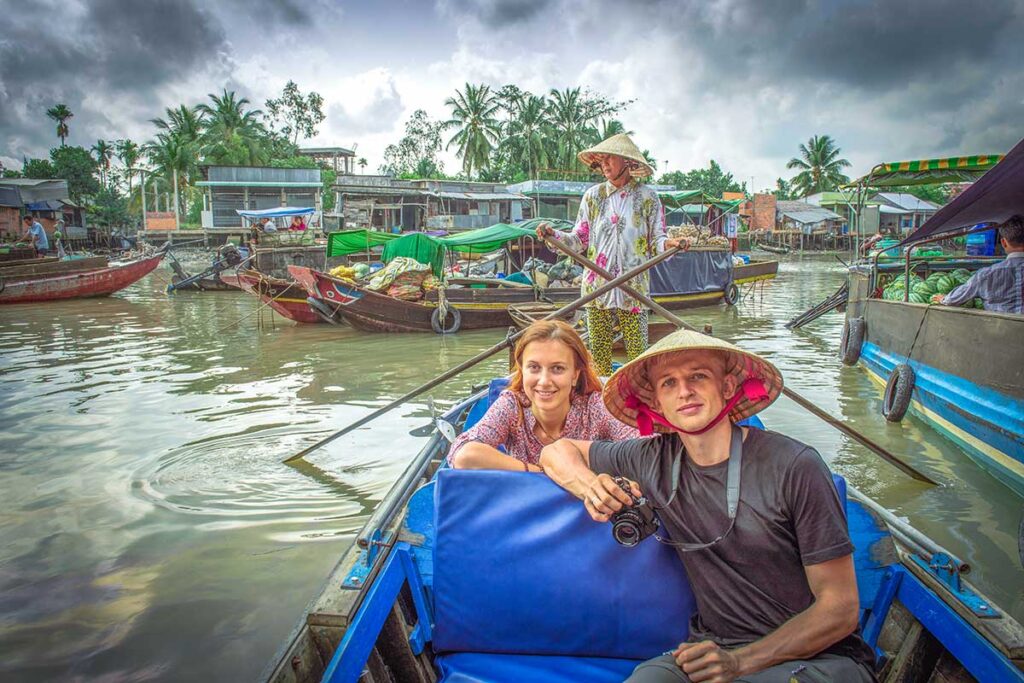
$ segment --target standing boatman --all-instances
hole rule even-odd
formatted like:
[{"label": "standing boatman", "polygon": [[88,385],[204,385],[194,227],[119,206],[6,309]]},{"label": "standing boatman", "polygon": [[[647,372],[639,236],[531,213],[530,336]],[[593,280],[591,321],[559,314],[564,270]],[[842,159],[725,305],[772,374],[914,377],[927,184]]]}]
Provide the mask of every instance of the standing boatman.
[{"label": "standing boatman", "polygon": [[[639,265],[652,256],[680,245],[680,240],[667,238],[663,207],[655,191],[640,180],[653,174],[653,169],[627,134],[618,134],[578,154],[579,161],[605,176],[606,181],[589,188],[583,196],[574,228],[570,233],[558,233],[556,237],[574,251],[583,252],[599,266],[617,276]],[[600,375],[610,375],[615,322],[619,324],[630,361],[640,355],[648,346],[648,310],[618,289],[613,289],[586,305],[588,345]],[[594,271],[584,270],[581,288],[582,295],[588,295],[606,281]],[[645,272],[628,283],[642,294],[649,295],[649,273]],[[556,234],[549,224],[541,222],[536,231],[539,239],[552,238]]]},{"label": "standing boatman", "polygon": [[30,215],[23,216],[23,225],[25,232],[22,238],[29,241],[35,250],[37,256],[42,257],[47,256],[49,249],[49,242],[43,226]]}]

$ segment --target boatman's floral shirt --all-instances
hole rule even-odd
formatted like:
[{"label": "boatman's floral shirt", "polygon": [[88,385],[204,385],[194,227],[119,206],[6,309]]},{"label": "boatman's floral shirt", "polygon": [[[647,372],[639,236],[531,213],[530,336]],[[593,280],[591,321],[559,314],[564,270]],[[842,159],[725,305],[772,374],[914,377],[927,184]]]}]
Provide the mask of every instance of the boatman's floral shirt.
[{"label": "boatman's floral shirt", "polygon": [[[618,190],[608,181],[590,187],[584,194],[573,231],[560,237],[569,247],[579,252],[585,251],[587,257],[616,277],[637,266],[663,250],[667,238],[663,208],[660,200],[653,189],[633,179]],[[616,288],[587,305],[603,308],[617,308],[640,312],[640,304]],[[607,281],[590,270],[584,270],[581,289],[582,295],[589,294]],[[630,285],[643,294],[649,294],[649,272],[645,272],[630,281]]]}]

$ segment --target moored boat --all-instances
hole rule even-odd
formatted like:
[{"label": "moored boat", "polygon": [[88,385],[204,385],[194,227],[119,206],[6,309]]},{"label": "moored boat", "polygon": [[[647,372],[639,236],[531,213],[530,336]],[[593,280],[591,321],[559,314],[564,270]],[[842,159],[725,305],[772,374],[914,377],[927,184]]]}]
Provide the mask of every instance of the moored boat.
[{"label": "moored boat", "polygon": [[[543,476],[527,473],[448,469],[443,462],[449,444],[436,430],[373,513],[264,674],[273,683],[320,681],[622,681],[638,662],[672,648],[685,634],[685,625],[695,605],[674,550],[649,539],[628,550],[614,543],[608,526],[594,523],[577,500]],[[834,476],[854,544],[862,636],[877,651],[882,681],[1024,681],[1024,629],[965,582],[966,566],[928,538]],[[507,382],[496,379],[490,387],[458,404],[443,417],[467,429],[479,419]]]},{"label": "moored boat", "polygon": [[28,272],[14,273],[9,270],[21,270],[17,268],[0,270],[0,304],[37,302],[66,299],[106,296],[129,286],[154,270],[166,254],[166,246],[153,254],[119,262],[108,262],[105,258],[62,261],[52,265],[67,265],[64,270],[50,273]]},{"label": "moored boat", "polygon": [[308,304],[305,289],[296,282],[265,275],[253,269],[242,269],[234,277],[241,289],[258,297],[262,304],[270,306],[274,311],[291,320],[301,323],[319,323],[323,320]]},{"label": "moored boat", "polygon": [[[959,268],[974,270],[998,260],[989,258],[912,257],[913,247],[966,234],[978,223],[1001,222],[1014,213],[1024,213],[1024,140],[992,170],[903,241],[900,262],[873,260],[850,267],[849,298],[840,352],[844,364],[861,366],[883,390],[883,416],[896,423],[909,411],[957,444],[977,463],[1003,483],[1024,497],[1024,356],[1019,340],[1024,339],[1024,315],[922,303],[923,296],[908,285],[912,274],[947,273]],[[898,300],[882,298],[882,286],[894,280],[904,285]],[[942,168],[954,172],[957,159],[950,159]],[[890,182],[904,185],[908,178],[897,175]],[[902,162],[915,169],[930,162]]]}]

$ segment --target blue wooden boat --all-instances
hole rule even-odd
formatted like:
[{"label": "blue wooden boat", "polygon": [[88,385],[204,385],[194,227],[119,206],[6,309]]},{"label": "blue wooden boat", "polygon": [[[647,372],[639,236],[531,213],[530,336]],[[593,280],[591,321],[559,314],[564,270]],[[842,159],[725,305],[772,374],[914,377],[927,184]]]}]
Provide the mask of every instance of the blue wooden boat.
[{"label": "blue wooden boat", "polygon": [[[883,389],[883,413],[888,420],[898,422],[908,410],[961,447],[963,451],[997,479],[1024,497],[1024,346],[1024,315],[909,302],[909,286],[903,301],[883,300],[880,285],[896,276],[908,283],[912,272],[922,275],[965,267],[972,271],[1001,259],[988,257],[915,257],[913,248],[971,233],[980,224],[999,223],[1016,213],[1024,213],[1024,140],[996,164],[994,158],[977,168],[986,175],[902,241],[900,259],[881,263],[877,255],[871,261],[850,267],[849,296],[840,354],[846,365],[860,364]],[[870,175],[860,182],[875,186],[935,180],[920,168],[932,165],[938,174],[953,173],[956,162],[970,163],[973,157],[882,165],[882,176]]]},{"label": "blue wooden boat", "polygon": [[[542,475],[513,472],[453,470],[442,465],[449,443],[436,431],[374,512],[263,676],[274,683],[301,682],[472,681],[608,682],[624,680],[638,662],[670,649],[683,639],[694,604],[685,573],[673,550],[649,538],[633,548],[622,548],[611,538],[610,525],[594,523],[577,501]],[[1024,629],[965,581],[969,567],[836,477],[854,543],[863,636],[877,651],[884,681],[1024,681]],[[508,381],[498,380],[450,410],[444,419],[465,429],[480,418]]]}]

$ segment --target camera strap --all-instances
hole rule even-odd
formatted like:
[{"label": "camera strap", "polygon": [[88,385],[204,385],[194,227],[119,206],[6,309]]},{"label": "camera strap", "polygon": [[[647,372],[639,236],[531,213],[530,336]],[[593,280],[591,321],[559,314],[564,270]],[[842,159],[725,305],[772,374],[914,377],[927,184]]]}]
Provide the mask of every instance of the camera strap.
[{"label": "camera strap", "polygon": [[[742,456],[742,429],[733,423],[731,432],[730,447],[730,454],[727,469],[727,511],[729,519],[729,525],[726,531],[710,542],[704,543],[686,543],[676,542],[655,534],[655,538],[660,542],[670,545],[684,552],[690,552],[708,548],[718,543],[728,536],[734,528],[738,510]],[[681,467],[685,449],[680,449],[673,462],[672,473],[674,485],[671,497],[662,509],[666,508],[673,503],[680,486]]]}]

